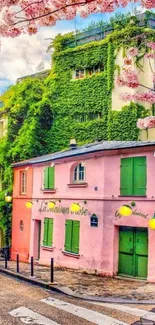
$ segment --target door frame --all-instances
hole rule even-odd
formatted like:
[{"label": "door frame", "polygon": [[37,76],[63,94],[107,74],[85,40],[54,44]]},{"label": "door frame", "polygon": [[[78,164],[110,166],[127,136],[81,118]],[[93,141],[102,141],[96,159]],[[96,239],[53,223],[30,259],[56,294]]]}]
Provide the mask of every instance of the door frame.
[{"label": "door frame", "polygon": [[[118,263],[117,274],[123,276],[133,278],[142,279],[147,279],[148,275],[148,251],[146,256],[146,254],[136,254],[136,240],[137,236],[136,235],[138,231],[141,231],[142,233],[142,230],[147,233],[147,248],[149,247],[148,238],[148,228],[146,227],[142,227],[126,226],[120,225],[118,228]],[[133,264],[134,262],[133,269],[133,275],[123,274],[124,273],[119,273],[119,268],[120,256],[120,252],[119,248],[120,246],[119,242],[120,238],[120,229],[123,228],[124,228],[125,231],[125,228],[131,229],[132,227],[133,231],[133,251],[134,249],[133,256]],[[145,257],[147,257],[147,273],[145,278],[144,277],[140,277],[137,275],[138,271],[138,266],[137,262],[138,260],[138,256]]]}]

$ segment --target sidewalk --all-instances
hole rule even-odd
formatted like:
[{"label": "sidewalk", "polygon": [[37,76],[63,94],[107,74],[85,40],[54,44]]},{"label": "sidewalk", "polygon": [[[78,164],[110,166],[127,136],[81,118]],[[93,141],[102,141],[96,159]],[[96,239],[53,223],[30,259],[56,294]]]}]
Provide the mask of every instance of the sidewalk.
[{"label": "sidewalk", "polygon": [[[155,303],[155,284],[146,283],[145,281],[137,281],[122,279],[111,278],[101,277],[95,275],[91,275],[83,273],[73,270],[65,270],[56,268],[54,271],[54,282],[52,285],[50,282],[50,269],[51,268],[39,265],[34,265],[34,276],[32,279],[30,276],[30,264],[20,262],[20,267],[19,274],[23,277],[31,279],[37,280],[38,283],[43,284],[41,283],[47,284],[47,288],[54,289],[79,298],[83,298],[93,300],[117,302],[127,300],[131,303],[138,301],[138,303],[146,302]],[[15,275],[16,271],[16,262],[10,261],[8,263],[8,268],[9,269],[5,270],[4,261],[0,261],[0,272],[6,272],[11,273]]]}]

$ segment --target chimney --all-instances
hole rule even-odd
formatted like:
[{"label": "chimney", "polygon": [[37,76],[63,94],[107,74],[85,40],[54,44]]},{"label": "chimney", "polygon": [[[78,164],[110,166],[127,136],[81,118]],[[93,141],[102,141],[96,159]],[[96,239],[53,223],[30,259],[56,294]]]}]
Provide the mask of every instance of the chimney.
[{"label": "chimney", "polygon": [[74,139],[70,139],[70,149],[73,150],[77,148],[76,140]]}]

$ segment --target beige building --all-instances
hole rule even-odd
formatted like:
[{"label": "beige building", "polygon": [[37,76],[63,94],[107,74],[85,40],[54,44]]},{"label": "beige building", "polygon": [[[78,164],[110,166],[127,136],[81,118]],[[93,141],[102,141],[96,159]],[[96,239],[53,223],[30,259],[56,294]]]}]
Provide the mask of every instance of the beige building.
[{"label": "beige building", "polygon": [[[153,89],[153,70],[155,73],[155,60],[152,59],[148,60],[148,59],[144,57],[140,62],[141,66],[143,67],[142,70],[134,66],[134,68],[137,72],[139,82],[140,86],[138,88],[134,89],[127,87],[117,87],[119,86],[114,87],[112,94],[112,110],[121,110],[121,108],[125,105],[129,105],[131,101],[125,102],[120,98],[120,94],[123,93],[128,93],[132,95],[133,95],[138,92],[139,93],[146,92],[150,90],[147,88]],[[116,66],[122,67],[124,63],[123,50],[122,48],[117,55],[115,62]],[[141,104],[147,109],[151,111],[152,107],[152,104],[147,103],[143,102],[138,102]],[[115,73],[115,77],[117,77],[118,72],[116,68]]]}]

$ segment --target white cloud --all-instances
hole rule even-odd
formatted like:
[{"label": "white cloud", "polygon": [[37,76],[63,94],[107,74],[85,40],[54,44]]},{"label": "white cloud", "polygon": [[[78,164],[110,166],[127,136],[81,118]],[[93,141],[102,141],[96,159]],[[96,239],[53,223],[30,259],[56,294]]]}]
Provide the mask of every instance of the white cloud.
[{"label": "white cloud", "polygon": [[[62,32],[60,29],[55,27],[56,28],[42,28],[36,35],[30,36],[25,34],[20,36],[16,38],[1,38],[0,65],[0,80],[8,80],[12,83],[16,82],[17,78],[35,73],[38,65],[43,60],[45,69],[50,68],[51,60],[51,54],[46,52],[48,46],[50,42],[49,38],[53,38],[60,32],[64,33],[70,30],[64,28]],[[3,86],[1,81],[0,84],[0,88]],[[5,85],[8,83],[5,81]]]}]

